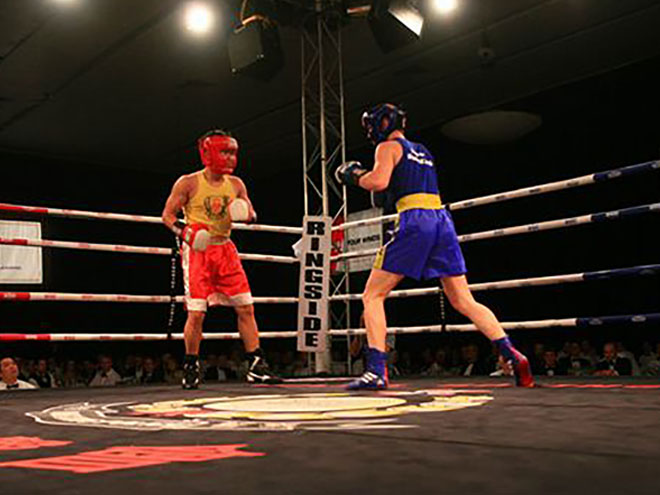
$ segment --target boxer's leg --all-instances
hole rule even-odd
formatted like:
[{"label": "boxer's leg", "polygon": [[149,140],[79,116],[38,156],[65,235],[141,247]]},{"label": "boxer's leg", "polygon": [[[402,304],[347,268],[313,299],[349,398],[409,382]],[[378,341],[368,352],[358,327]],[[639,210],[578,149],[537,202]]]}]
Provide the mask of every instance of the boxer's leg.
[{"label": "boxer's leg", "polygon": [[206,261],[206,253],[193,250],[185,243],[182,248],[181,258],[183,267],[185,299],[185,306],[188,313],[184,329],[184,340],[186,353],[184,358],[182,388],[187,389],[196,389],[200,382],[200,373],[199,352],[202,338],[203,324],[207,307],[207,299],[209,292],[209,273]]},{"label": "boxer's leg", "polygon": [[371,272],[362,297],[364,308],[364,317],[367,334],[368,346],[367,351],[367,369],[362,376],[348,385],[348,390],[373,389],[384,389],[388,386],[386,341],[387,325],[384,307],[384,301],[393,288],[403,279],[403,275],[397,274],[374,268]]},{"label": "boxer's leg", "polygon": [[496,317],[489,308],[475,300],[469,288],[465,275],[454,276],[442,277],[441,282],[449,301],[456,310],[471,320],[482,333],[498,346],[500,353],[504,359],[512,363],[515,373],[517,385],[531,388],[534,384],[529,363],[524,355],[514,348],[507,335]]},{"label": "boxer's leg", "polygon": [[387,329],[386,316],[384,308],[384,301],[388,295],[404,277],[403,275],[389,272],[379,269],[372,269],[371,273],[362,296],[365,323],[369,347],[376,349],[382,352],[386,352],[386,335]]},{"label": "boxer's leg", "polygon": [[237,306],[234,307],[237,315],[237,326],[243,342],[246,353],[251,353],[259,348],[259,336],[258,329],[255,317],[254,307],[251,303],[247,305]]}]

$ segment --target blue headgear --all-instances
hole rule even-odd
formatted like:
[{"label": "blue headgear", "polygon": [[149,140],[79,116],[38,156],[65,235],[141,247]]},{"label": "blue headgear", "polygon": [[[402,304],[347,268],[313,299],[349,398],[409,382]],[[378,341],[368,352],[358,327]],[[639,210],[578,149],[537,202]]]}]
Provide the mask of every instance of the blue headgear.
[{"label": "blue headgear", "polygon": [[[404,129],[406,124],[406,112],[393,104],[385,103],[376,106],[364,112],[361,119],[363,128],[367,131],[367,138],[375,144],[385,141],[391,132]],[[387,121],[386,125],[384,125],[385,118]]]}]

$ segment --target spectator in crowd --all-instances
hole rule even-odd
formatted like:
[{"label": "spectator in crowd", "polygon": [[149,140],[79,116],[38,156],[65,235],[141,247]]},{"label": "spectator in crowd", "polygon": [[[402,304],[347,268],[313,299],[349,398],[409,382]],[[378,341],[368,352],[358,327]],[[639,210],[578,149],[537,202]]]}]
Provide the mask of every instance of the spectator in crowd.
[{"label": "spectator in crowd", "polygon": [[539,368],[542,364],[544,359],[545,345],[542,343],[535,343],[533,346],[533,352],[530,358],[530,363],[533,370]]},{"label": "spectator in crowd", "polygon": [[72,360],[68,360],[65,364],[61,376],[60,380],[62,387],[69,388],[74,388],[83,387],[87,385],[79,377],[79,372],[76,363]]},{"label": "spectator in crowd", "polygon": [[102,386],[115,386],[121,381],[121,377],[113,368],[113,364],[112,359],[108,356],[101,356],[99,359],[98,370],[89,385],[93,387]]},{"label": "spectator in crowd", "polygon": [[475,344],[470,344],[462,346],[461,353],[462,361],[459,370],[459,375],[464,376],[488,375],[490,370],[487,369],[485,363],[479,359],[479,347]]},{"label": "spectator in crowd", "polygon": [[412,374],[413,367],[413,363],[410,351],[400,351],[400,357],[398,366],[401,372],[404,376]]},{"label": "spectator in crowd", "polygon": [[19,357],[15,357],[14,360],[18,368],[18,379],[27,382],[29,381],[29,378],[32,373],[32,369],[30,369],[31,363],[30,365],[30,361]]},{"label": "spectator in crowd", "polygon": [[616,341],[615,345],[618,357],[625,358],[629,360],[631,364],[632,370],[632,375],[636,376],[640,376],[640,368],[635,357],[633,353],[627,350],[624,345],[621,341]]},{"label": "spectator in crowd", "polygon": [[[451,368],[447,358],[447,348],[441,347],[436,350],[434,357],[429,365],[421,374],[425,376],[442,377],[451,376],[452,374]],[[431,355],[429,349],[428,355]]]},{"label": "spectator in crowd", "polygon": [[[361,375],[364,371],[364,365],[366,342],[366,335],[355,335],[350,338],[349,352],[350,352],[352,375]],[[362,326],[364,321],[362,317],[360,320]]]},{"label": "spectator in crowd", "polygon": [[79,373],[79,379],[88,386],[92,380],[95,376],[97,371],[96,366],[91,360],[86,360],[82,361],[81,367]]},{"label": "spectator in crowd", "polygon": [[558,360],[559,367],[566,370],[568,375],[577,376],[584,376],[590,374],[593,369],[589,360],[585,357],[582,354],[581,348],[578,342],[570,342],[567,347],[565,345],[567,356]]},{"label": "spectator in crowd", "polygon": [[179,368],[177,360],[168,354],[164,357],[163,361],[163,365],[164,379],[165,383],[172,385],[181,384],[183,379],[183,370]]},{"label": "spectator in crowd", "polygon": [[146,357],[141,360],[141,365],[136,376],[139,384],[148,384],[163,383],[164,381],[163,371],[157,365],[155,361],[152,357]]},{"label": "spectator in crowd", "polygon": [[18,380],[19,370],[16,361],[11,357],[5,357],[0,360],[0,390],[27,389],[32,389],[36,388],[35,385],[23,380]]},{"label": "spectator in crowd", "polygon": [[598,376],[615,376],[632,375],[632,364],[628,358],[619,356],[616,349],[616,344],[609,342],[604,345],[603,354],[603,358],[597,363],[595,375]]},{"label": "spectator in crowd", "polygon": [[[288,376],[292,374],[295,357],[295,353],[291,350],[287,350],[282,353],[282,369],[281,367],[280,372]],[[341,361],[343,364],[343,370],[340,374],[345,375],[347,372],[347,367],[345,353],[342,357]]]},{"label": "spectator in crowd", "polygon": [[640,373],[645,376],[656,376],[660,375],[660,343],[657,344],[657,349],[654,354],[653,349],[649,342],[644,342],[642,355],[641,355],[639,360],[640,368]]},{"label": "spectator in crowd", "polygon": [[552,349],[545,349],[543,356],[543,360],[534,370],[534,374],[545,376],[567,375],[567,369],[560,365],[560,361],[556,351]]},{"label": "spectator in crowd", "polygon": [[48,366],[48,361],[42,358],[37,361],[37,365],[35,370],[30,377],[29,382],[39,388],[57,388],[57,384],[54,375],[49,371]]},{"label": "spectator in crowd", "polygon": [[592,345],[589,340],[584,339],[580,344],[581,351],[581,355],[589,361],[591,366],[595,366],[599,359],[597,351]]},{"label": "spectator in crowd", "polygon": [[219,381],[236,380],[238,377],[236,371],[236,366],[232,366],[227,355],[223,354],[218,355],[210,354],[208,357],[208,366],[204,376],[205,381]]},{"label": "spectator in crowd", "polygon": [[391,377],[401,376],[401,372],[398,367],[398,351],[394,348],[387,346],[387,352],[388,352],[386,365],[388,371],[388,375],[391,379]]},{"label": "spectator in crowd", "polygon": [[[308,362],[306,354],[302,352],[297,353],[292,367],[292,371],[291,375],[295,377],[302,377],[311,375],[311,371],[308,365]],[[355,365],[353,362],[352,364],[354,367]]]}]

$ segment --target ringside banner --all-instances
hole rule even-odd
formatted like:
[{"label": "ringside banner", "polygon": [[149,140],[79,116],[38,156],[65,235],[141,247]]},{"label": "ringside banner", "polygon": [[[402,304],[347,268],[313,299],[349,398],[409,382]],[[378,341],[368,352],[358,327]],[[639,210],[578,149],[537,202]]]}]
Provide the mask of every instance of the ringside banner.
[{"label": "ringside banner", "polygon": [[[0,245],[0,284],[43,284],[42,248],[14,245]],[[32,239],[41,240],[41,226],[40,222],[10,221],[0,220],[0,238],[17,239]]]},{"label": "ringside banner", "polygon": [[[350,228],[346,232],[346,252],[352,252],[380,248],[383,240],[383,228],[381,223]],[[346,260],[349,272],[356,272],[367,271],[372,268],[376,255],[374,255]],[[382,216],[383,212],[382,208],[371,208],[371,209],[350,213],[347,218],[347,222],[369,219]]]},{"label": "ringside banner", "polygon": [[326,350],[326,345],[328,329],[328,300],[330,268],[331,234],[331,217],[306,216],[303,221],[303,234],[302,241],[299,246],[301,258],[298,317],[298,334],[297,347],[298,351],[311,352],[322,352]]}]

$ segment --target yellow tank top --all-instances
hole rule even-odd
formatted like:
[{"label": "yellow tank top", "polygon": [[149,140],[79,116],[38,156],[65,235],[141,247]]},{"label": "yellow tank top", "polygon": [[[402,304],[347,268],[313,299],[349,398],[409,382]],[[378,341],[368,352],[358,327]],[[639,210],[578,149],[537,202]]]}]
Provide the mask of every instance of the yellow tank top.
[{"label": "yellow tank top", "polygon": [[228,207],[231,201],[236,198],[236,193],[231,181],[227,176],[219,185],[211,185],[207,180],[203,173],[196,174],[197,182],[197,190],[193,196],[183,208],[185,220],[189,224],[196,224],[200,223],[208,226],[211,236],[229,237],[231,230],[231,222],[229,216]]}]

